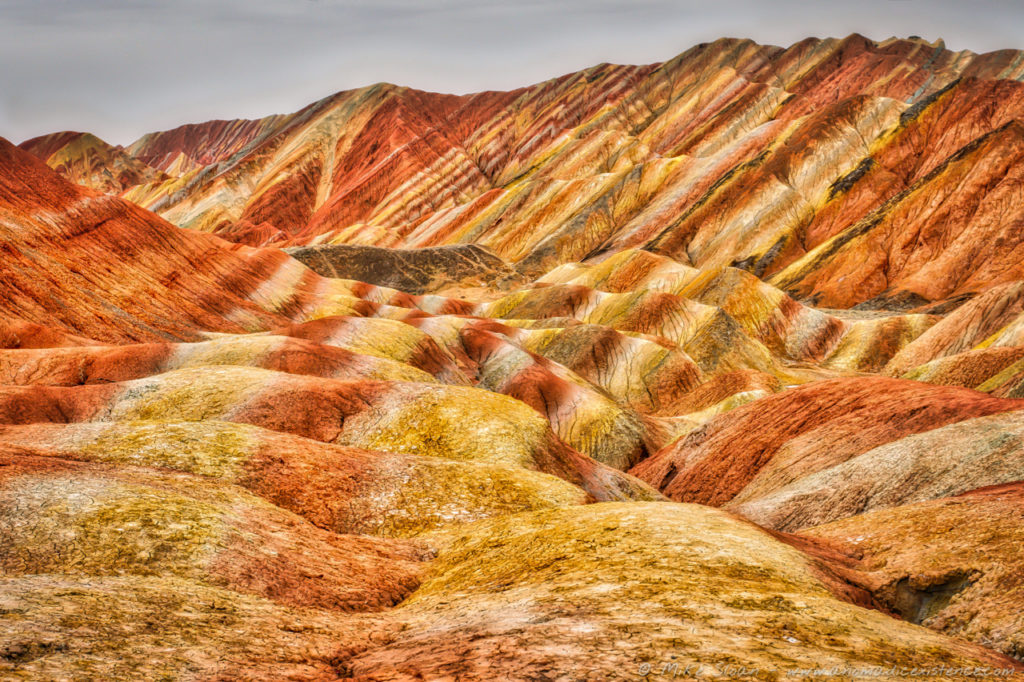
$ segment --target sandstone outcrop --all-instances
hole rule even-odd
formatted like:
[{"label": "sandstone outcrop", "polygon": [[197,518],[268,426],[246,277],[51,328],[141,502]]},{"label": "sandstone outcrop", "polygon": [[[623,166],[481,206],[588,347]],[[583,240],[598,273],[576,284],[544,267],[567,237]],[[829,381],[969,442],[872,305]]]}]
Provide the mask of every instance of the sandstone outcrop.
[{"label": "sandstone outcrop", "polygon": [[1016,411],[961,421],[913,435],[879,446],[845,461],[797,478],[781,486],[750,486],[724,506],[768,528],[791,531],[881,509],[952,496],[978,488],[1018,481],[1024,461],[1024,412]]},{"label": "sandstone outcrop", "polygon": [[874,41],[854,35],[774,47],[734,38],[705,43],[663,63],[635,66],[605,64],[516,90],[447,96],[386,84],[337,93],[290,115],[190,124],[116,147],[86,133],[54,133],[15,146],[0,138],[0,677],[5,679],[420,680],[790,679],[921,676],[939,680],[1024,675],[1024,536],[1024,203],[1024,56],[1009,50],[979,56],[915,38]]},{"label": "sandstone outcrop", "polygon": [[70,181],[109,194],[119,194],[134,186],[162,182],[169,179],[168,175],[127,153],[123,149],[111,145],[89,133],[64,132],[44,136],[25,141],[19,147],[34,154]]},{"label": "sandstone outcrop", "polygon": [[717,417],[633,468],[631,472],[676,500],[721,506],[737,498],[767,493],[809,475],[840,464],[881,445],[963,420],[1024,409],[1024,401],[991,397],[973,390],[878,377],[821,381],[772,395]]},{"label": "sandstone outcrop", "polygon": [[1024,486],[1019,483],[977,489],[962,495],[864,514],[803,531],[807,536],[826,540],[858,557],[863,574],[859,581],[906,620],[984,644],[1019,659],[1024,651],[1022,613],[1021,536],[1024,525]]},{"label": "sandstone outcrop", "polygon": [[[1009,660],[969,645],[949,646],[952,640],[837,599],[818,576],[812,561],[759,529],[719,511],[694,505],[642,504],[604,504],[507,517],[444,536],[429,579],[392,614],[406,626],[387,646],[368,650],[348,662],[354,674],[378,680],[458,677],[480,681],[498,676],[529,679],[579,674],[589,678],[628,679],[669,671],[695,678],[732,673],[748,679],[769,679],[782,672],[823,667],[881,667],[894,657],[909,666],[932,667],[941,661],[935,654],[942,650],[947,665],[970,661],[1001,668],[1014,665]],[[806,642],[816,642],[811,657]]]},{"label": "sandstone outcrop", "polygon": [[[335,245],[417,248],[478,244],[535,278],[562,264],[641,247],[707,270],[736,265],[801,298],[835,308],[859,303],[898,310],[978,294],[990,286],[1020,279],[1019,213],[1012,198],[1020,162],[1022,104],[1020,53],[1009,51],[978,55],[915,39],[874,42],[855,34],[845,39],[806,40],[784,49],[731,39],[702,44],[664,63],[641,66],[602,65],[514,91],[451,97],[383,84],[335,94],[294,113],[255,120],[213,121],[146,135],[121,149],[75,134],[55,134],[24,145],[77,181],[91,181],[90,163],[128,198],[180,226],[220,233],[232,242],[328,248]],[[106,169],[86,158],[108,159]],[[131,163],[151,172],[128,172]]]}]

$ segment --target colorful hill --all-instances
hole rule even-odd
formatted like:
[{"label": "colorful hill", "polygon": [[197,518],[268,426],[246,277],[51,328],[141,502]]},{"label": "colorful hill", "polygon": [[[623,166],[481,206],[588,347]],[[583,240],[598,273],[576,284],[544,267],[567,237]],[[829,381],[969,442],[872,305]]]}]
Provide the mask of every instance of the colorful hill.
[{"label": "colorful hill", "polygon": [[778,48],[730,38],[697,46],[667,62],[642,66],[602,65],[511,92],[442,95],[382,84],[336,94],[291,115],[191,124],[114,147],[87,133],[56,133],[15,145],[0,139],[0,677],[15,679],[401,680],[816,679],[822,675],[900,679],[903,669],[929,670],[930,679],[962,679],[965,668],[1004,680],[1024,673],[1024,495],[1024,204],[1019,191],[1024,155],[1024,55],[1013,51],[977,55],[914,39],[874,42],[855,35]]},{"label": "colorful hill", "polygon": [[[384,84],[336,94],[293,114],[251,121],[214,121],[147,135],[122,149],[62,134],[28,142],[25,146],[76,181],[118,193],[178,224],[252,245],[356,244],[400,249],[476,243],[534,277],[564,263],[638,246],[702,268],[739,265],[800,298],[835,308],[859,303],[899,310],[977,293],[990,285],[1020,278],[1019,211],[1011,199],[1019,162],[1024,67],[1016,51],[976,55],[913,39],[876,43],[854,34],[844,39],[806,40],[784,49],[731,39],[702,44],[665,63],[636,67],[604,65],[511,92],[488,92],[464,96],[437,95]],[[100,183],[89,171],[100,148],[114,177]]]}]

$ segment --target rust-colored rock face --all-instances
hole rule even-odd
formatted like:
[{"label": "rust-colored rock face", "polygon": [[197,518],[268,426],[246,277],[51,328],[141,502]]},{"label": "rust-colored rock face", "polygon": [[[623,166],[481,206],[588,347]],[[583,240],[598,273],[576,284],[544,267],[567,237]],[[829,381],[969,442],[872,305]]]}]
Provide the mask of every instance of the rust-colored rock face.
[{"label": "rust-colored rock face", "polygon": [[263,277],[273,272],[275,257],[262,264],[250,256],[234,253],[222,247],[223,242],[208,235],[176,231],[158,217],[126,201],[108,197],[63,181],[31,156],[0,139],[0,235],[4,256],[4,276],[0,284],[0,303],[3,313],[32,323],[59,327],[106,341],[194,337],[197,330],[244,331],[246,324],[264,324],[281,318],[247,299],[257,290]]},{"label": "rust-colored rock face", "polygon": [[991,285],[1020,279],[1022,218],[1015,200],[1022,149],[1023,86],[1019,53],[960,54],[918,40],[873,42],[855,35],[842,40],[808,40],[784,49],[725,39],[693,48],[668,62],[640,67],[604,65],[519,90],[450,97],[382,84],[336,94],[295,113],[258,120],[212,121],[145,136],[119,149],[91,137],[66,132],[29,141],[22,145],[75,181],[126,197],[179,225],[217,233],[232,241],[253,245],[343,244],[407,248],[476,243],[535,277],[557,265],[627,247],[642,247],[703,268],[736,264],[819,306],[843,307],[866,302],[875,307],[902,308],[978,293]]},{"label": "rust-colored rock face", "polygon": [[48,165],[73,182],[110,194],[118,194],[135,185],[161,182],[167,180],[168,176],[118,147],[114,147],[94,136],[86,133],[65,132],[34,138],[23,143],[19,146],[46,161]]},{"label": "rust-colored rock face", "polygon": [[190,124],[115,147],[87,133],[54,133],[15,146],[0,138],[0,679],[368,680],[515,680],[903,678],[902,670],[927,670],[930,679],[1007,678],[1024,674],[1024,245],[1024,56],[1013,50],[979,56],[914,39],[877,42],[855,35],[779,48],[726,38],[647,66],[602,65],[515,91],[442,96],[384,84],[336,94],[291,115]]},{"label": "rust-colored rock face", "polygon": [[877,446],[963,419],[1024,409],[1024,402],[990,397],[971,390],[877,377],[818,382],[768,397],[711,420],[699,429],[638,465],[632,472],[665,492],[674,500],[718,505],[775,490],[779,486],[850,459]]}]

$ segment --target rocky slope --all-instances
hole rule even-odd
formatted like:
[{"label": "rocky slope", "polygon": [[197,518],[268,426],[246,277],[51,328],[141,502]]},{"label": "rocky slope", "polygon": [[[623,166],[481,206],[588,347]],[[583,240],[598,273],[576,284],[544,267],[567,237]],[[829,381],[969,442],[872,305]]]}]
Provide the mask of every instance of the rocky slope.
[{"label": "rocky slope", "polygon": [[376,247],[338,244],[291,248],[285,250],[288,254],[323,276],[357,280],[390,287],[417,294],[442,291],[460,286],[507,288],[512,283],[520,283],[515,271],[506,263],[484,248],[471,244],[415,249],[387,249]]},{"label": "rocky slope", "polygon": [[808,536],[832,541],[860,558],[858,582],[868,587],[888,606],[909,621],[981,642],[1021,659],[1024,627],[1018,607],[1022,582],[1019,548],[1024,517],[1024,491],[1018,483],[983,488],[956,496],[869,513],[806,530]]},{"label": "rocky slope", "polygon": [[411,680],[808,679],[837,668],[836,678],[901,679],[916,667],[935,679],[1023,675],[1024,307],[1019,186],[1024,66],[1021,52],[955,53],[917,39],[873,42],[857,35],[778,48],[732,39],[703,44],[659,65],[597,67],[511,92],[443,96],[383,84],[337,94],[291,115],[186,125],[117,148],[84,133],[60,133],[0,148],[0,674],[11,679]]},{"label": "rocky slope", "polygon": [[111,145],[88,133],[65,132],[38,137],[24,142],[18,146],[46,161],[48,165],[73,182],[110,194],[117,194],[136,185],[167,180],[168,176],[119,148]]},{"label": "rocky slope", "polygon": [[[639,246],[704,269],[737,264],[800,298],[836,308],[858,304],[901,309],[967,296],[1021,276],[1020,207],[1013,199],[1020,165],[1024,63],[1014,50],[977,55],[914,39],[874,42],[855,34],[843,39],[806,40],[783,49],[730,38],[697,46],[667,62],[636,67],[603,65],[515,91],[456,96],[431,94],[385,84],[336,94],[295,113],[251,121],[214,121],[147,135],[113,154],[160,174],[137,172],[133,183],[119,161],[108,164],[115,181],[99,183],[174,222],[248,244],[353,244],[404,248],[477,243],[535,278],[559,264]],[[24,144],[74,180],[90,182],[91,155],[105,144],[93,138],[87,149],[67,148],[67,133]]]},{"label": "rocky slope", "polygon": [[995,398],[971,390],[877,377],[866,377],[817,382],[770,396],[720,416],[639,464],[632,472],[662,490],[675,500],[719,505],[762,496],[792,482],[859,457],[878,446],[967,419],[1020,410],[1024,404],[1018,400]]}]

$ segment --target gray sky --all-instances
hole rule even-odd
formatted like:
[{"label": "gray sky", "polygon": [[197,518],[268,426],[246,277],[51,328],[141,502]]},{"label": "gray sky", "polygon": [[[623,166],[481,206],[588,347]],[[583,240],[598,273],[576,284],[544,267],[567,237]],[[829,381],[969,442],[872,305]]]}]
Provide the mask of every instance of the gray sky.
[{"label": "gray sky", "polygon": [[254,117],[292,111],[336,91],[384,81],[436,91],[460,93],[521,86],[601,62],[644,63],[667,59],[695,44],[724,36],[749,37],[764,43],[787,45],[807,36],[843,36],[856,31],[875,39],[916,34],[931,40],[943,37],[950,49],[988,50],[1024,47],[1024,0],[716,0],[708,3],[683,0],[39,0],[0,0],[0,135],[17,142],[32,136],[63,129],[88,130],[111,142],[125,144],[146,132],[214,118]]}]

